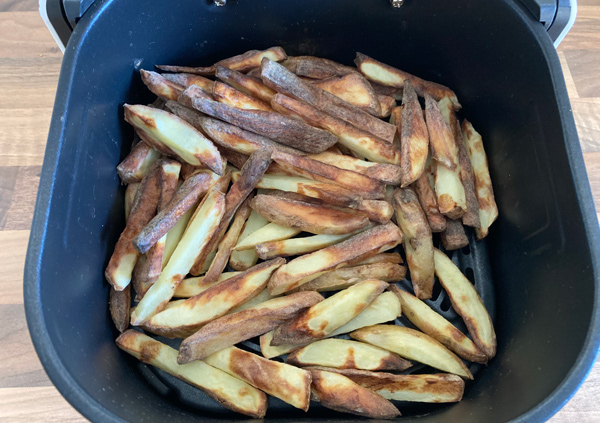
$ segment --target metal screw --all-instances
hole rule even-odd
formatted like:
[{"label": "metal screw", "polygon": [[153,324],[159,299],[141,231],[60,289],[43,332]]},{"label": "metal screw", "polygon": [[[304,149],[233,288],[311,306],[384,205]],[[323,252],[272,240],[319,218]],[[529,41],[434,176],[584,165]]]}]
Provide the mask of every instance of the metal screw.
[{"label": "metal screw", "polygon": [[390,0],[391,5],[395,8],[399,8],[404,4],[404,0]]}]

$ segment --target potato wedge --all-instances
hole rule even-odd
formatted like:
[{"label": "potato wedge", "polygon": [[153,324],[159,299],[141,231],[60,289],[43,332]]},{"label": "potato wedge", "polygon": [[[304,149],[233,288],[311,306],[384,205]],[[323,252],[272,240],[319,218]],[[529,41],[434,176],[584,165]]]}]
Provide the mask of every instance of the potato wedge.
[{"label": "potato wedge", "polygon": [[379,94],[376,94],[381,110],[381,114],[377,117],[384,118],[389,117],[392,111],[397,105],[396,99],[391,96]]},{"label": "potato wedge", "polygon": [[315,82],[314,85],[332,94],[357,107],[374,116],[380,117],[382,113],[381,106],[373,89],[367,80],[359,72],[351,72],[343,76],[332,77]]},{"label": "potato wedge", "polygon": [[434,167],[435,191],[440,212],[449,218],[454,220],[459,219],[464,215],[467,207],[464,187],[460,178],[460,167],[453,171],[447,168],[442,163],[433,162]]},{"label": "potato wedge", "polygon": [[456,111],[461,108],[455,93],[447,87],[430,81],[427,81],[408,73],[392,67],[376,60],[361,53],[357,53],[355,64],[362,74],[368,79],[382,85],[400,88],[404,87],[406,81],[410,81],[419,95],[423,97],[427,93],[438,101],[445,97],[450,97]]},{"label": "potato wedge", "polygon": [[170,202],[152,218],[132,240],[133,245],[137,251],[144,253],[148,251],[153,245],[173,228],[186,212],[194,207],[202,195],[206,193],[210,186],[216,182],[218,176],[212,172],[208,171],[202,171],[191,176],[178,188]]},{"label": "potato wedge", "polygon": [[323,112],[377,137],[389,142],[393,140],[395,130],[393,126],[369,114],[357,107],[316,86],[304,81],[281,65],[265,58],[261,64],[261,76],[264,84],[280,93],[304,102]]},{"label": "potato wedge", "polygon": [[385,263],[381,263],[369,264],[351,267],[344,267],[324,274],[300,286],[297,291],[316,291],[323,292],[344,289],[357,283],[367,279],[375,279],[388,282],[395,281],[400,281],[404,279],[406,275],[406,267],[397,264]]},{"label": "potato wedge", "polygon": [[294,318],[284,323],[275,329],[271,345],[275,346],[285,344],[298,344],[325,337],[354,318],[370,304],[389,285],[385,282],[376,280],[365,280],[337,293],[304,311]]},{"label": "potato wedge", "polygon": [[[254,266],[257,262],[259,257],[254,249],[250,249],[243,251],[232,251],[229,264],[234,270],[242,271]],[[261,216],[256,211],[252,210],[246,222],[238,240],[238,244],[249,236],[269,223],[268,221]]]},{"label": "potato wedge", "polygon": [[145,322],[163,309],[165,305],[172,297],[179,284],[189,272],[199,251],[206,248],[209,241],[217,229],[225,211],[225,199],[222,193],[212,189],[198,207],[174,253],[157,281],[152,285],[131,316],[131,324],[137,326]]},{"label": "potato wedge", "polygon": [[365,265],[372,264],[381,263],[385,263],[402,264],[403,260],[399,253],[382,253],[376,255],[357,262],[352,262],[348,264],[351,266]]},{"label": "potato wedge", "polygon": [[139,182],[133,182],[128,184],[125,192],[124,204],[125,214],[125,219],[127,220],[130,214],[134,199],[138,188],[139,188],[140,184]]},{"label": "potato wedge", "polygon": [[183,235],[184,232],[191,218],[195,211],[195,207],[193,206],[185,212],[179,219],[175,225],[167,232],[166,237],[167,235],[163,256],[162,269],[164,269],[176,248]]},{"label": "potato wedge", "polygon": [[269,112],[274,111],[269,104],[248,95],[228,85],[215,81],[213,88],[212,93],[216,100],[224,104],[241,109],[250,110],[261,110]]},{"label": "potato wedge", "polygon": [[161,156],[159,152],[143,142],[139,142],[133,147],[131,151],[117,167],[117,171],[122,183],[129,184],[142,181],[143,176],[150,170],[154,164]]},{"label": "potato wedge", "polygon": [[166,79],[178,85],[182,88],[182,92],[186,88],[192,85],[196,85],[204,90],[208,93],[212,92],[212,88],[214,81],[211,80],[202,76],[188,73],[164,73],[160,75]]},{"label": "potato wedge", "polygon": [[261,259],[265,260],[276,257],[291,256],[309,253],[325,248],[343,241],[355,234],[353,233],[338,235],[319,235],[296,238],[292,238],[278,241],[263,242],[255,245],[255,252]]},{"label": "potato wedge", "polygon": [[328,59],[311,56],[296,56],[294,57],[289,57],[283,62],[281,64],[297,75],[321,80],[327,78],[346,75],[350,73],[359,73],[355,68],[343,65],[334,61]]},{"label": "potato wedge", "polygon": [[274,329],[286,321],[293,318],[303,310],[323,300],[322,296],[315,292],[309,293],[298,293],[283,297],[275,298],[238,312],[224,316],[210,322],[182,342],[179,350],[178,363],[182,364],[197,360],[202,360],[214,353],[249,339],[263,334]]},{"label": "potato wedge", "polygon": [[195,166],[205,165],[220,176],[224,170],[221,157],[214,144],[185,121],[170,113],[165,111],[141,105],[132,105],[124,104],[125,120],[133,126],[143,141],[162,153],[170,156],[174,156]]},{"label": "potato wedge", "polygon": [[173,297],[178,298],[189,298],[195,296],[217,284],[241,273],[242,272],[224,272],[219,277],[217,281],[210,282],[206,282],[203,277],[191,277],[182,280],[175,291]]},{"label": "potato wedge", "polygon": [[461,401],[463,395],[465,383],[463,379],[453,374],[424,374],[398,375],[389,373],[350,369],[314,368],[344,375],[355,383],[376,393],[389,400],[432,403],[448,403]]},{"label": "potato wedge", "polygon": [[409,188],[398,188],[394,193],[393,201],[396,212],[396,220],[403,233],[404,237],[403,245],[406,253],[406,258],[414,291],[418,298],[423,299],[429,299],[432,295],[434,276],[433,245],[432,234],[424,213],[420,205],[417,197],[413,190]]},{"label": "potato wedge", "polygon": [[473,341],[488,358],[493,358],[496,353],[496,337],[495,332],[491,318],[476,290],[473,285],[447,256],[436,248],[434,251],[435,265],[435,270],[440,282],[450,298],[453,309],[462,317],[473,340]]},{"label": "potato wedge", "polygon": [[316,234],[330,234],[334,235],[350,233],[369,225],[369,219],[364,215],[355,213],[351,211],[329,206],[312,204],[307,202],[293,200],[270,195],[257,195],[250,203],[251,208],[258,212],[266,219],[281,226],[285,226]]},{"label": "potato wedge", "polygon": [[310,372],[282,363],[265,359],[259,356],[235,347],[230,347],[215,353],[205,359],[207,363],[277,398],[301,410],[307,411],[310,403],[310,387],[312,378]]},{"label": "potato wedge", "polygon": [[359,154],[375,162],[393,164],[400,164],[401,160],[400,153],[390,142],[379,138],[338,118],[329,115],[324,111],[317,108],[311,105],[282,94],[276,94],[271,101],[271,105],[277,112],[293,117],[291,118],[300,119],[308,124],[328,131],[337,137],[340,144]]},{"label": "potato wedge", "polygon": [[443,246],[445,250],[454,250],[462,248],[468,245],[469,241],[465,232],[463,225],[460,220],[455,220],[447,219],[447,226],[445,231],[441,233],[441,241]]},{"label": "potato wedge", "polygon": [[330,132],[310,126],[298,120],[283,116],[277,113],[258,110],[245,110],[208,100],[196,95],[197,90],[193,86],[186,89],[179,98],[180,103],[211,116],[235,125],[288,146],[310,153],[319,153],[334,145],[339,139]]},{"label": "potato wedge", "polygon": [[489,228],[498,216],[498,209],[494,197],[493,189],[489,171],[488,163],[482,140],[481,135],[477,133],[470,122],[463,120],[462,127],[465,145],[472,165],[475,188],[479,204],[479,210],[480,228],[476,228],[476,233],[477,239],[483,239],[489,232]]},{"label": "potato wedge", "polygon": [[401,166],[403,174],[401,187],[405,187],[417,180],[422,174],[425,168],[428,153],[429,141],[429,136],[428,131],[416,93],[410,82],[406,82],[404,89],[404,93],[402,102],[401,125],[398,129],[400,136],[402,156]]},{"label": "potato wedge", "polygon": [[345,369],[382,370],[388,370],[403,371],[413,365],[408,361],[386,350],[366,344],[354,341],[341,339],[323,339],[291,352],[286,359],[286,363],[299,367],[314,366],[321,366]]},{"label": "potato wedge", "polygon": [[378,394],[372,391],[362,387],[343,375],[316,369],[310,371],[312,378],[311,390],[321,404],[326,407],[337,411],[344,412],[375,419],[391,419],[401,414],[393,404]]},{"label": "potato wedge", "polygon": [[198,388],[224,406],[234,411],[256,418],[264,417],[267,407],[267,398],[264,393],[238,378],[231,376],[225,372],[201,361],[182,365],[177,364],[177,350],[159,342],[139,332],[129,330],[118,337],[116,343],[119,348],[135,357],[142,362],[152,365]]},{"label": "potato wedge", "polygon": [[241,72],[245,72],[253,69],[259,67],[263,58],[268,58],[275,61],[281,61],[286,59],[287,55],[283,49],[277,46],[264,50],[251,50],[239,55],[228,58],[217,62],[213,65],[206,67],[172,66],[168,65],[157,65],[156,68],[168,72],[188,73],[198,75],[214,75],[216,70],[217,66],[221,66]]},{"label": "potato wedge", "polygon": [[184,90],[181,86],[170,81],[165,78],[160,74],[152,71],[147,71],[141,68],[140,72],[141,78],[143,82],[151,92],[155,94],[160,98],[164,100],[177,100],[178,96]]},{"label": "potato wedge", "polygon": [[284,263],[285,259],[275,259],[257,265],[242,273],[217,284],[195,296],[186,300],[178,306],[154,315],[144,323],[143,328],[153,333],[168,337],[179,337],[184,338],[190,336],[207,323],[225,314],[238,305],[258,294],[266,285],[273,271]]},{"label": "potato wedge", "polygon": [[371,80],[367,77],[370,81],[371,85],[378,96],[382,96],[380,95],[391,97],[395,100],[400,101],[402,100],[403,89],[398,87],[394,87],[386,85],[382,85]]},{"label": "potato wedge", "polygon": [[236,89],[246,94],[263,101],[268,104],[276,93],[275,91],[263,84],[261,79],[252,77],[231,69],[221,66],[217,66],[215,76]]},{"label": "potato wedge", "polygon": [[274,223],[268,223],[265,226],[257,230],[240,242],[234,247],[234,251],[246,251],[254,249],[255,245],[266,242],[285,240],[293,237],[301,232],[301,230],[297,228],[292,228]]},{"label": "potato wedge", "polygon": [[155,216],[160,195],[159,165],[155,164],[154,168],[145,176],[137,190],[130,213],[126,223],[126,227],[121,234],[115,246],[113,253],[105,270],[105,276],[108,282],[118,291],[122,290],[131,283],[132,273],[140,253],[133,246],[131,240],[136,237],[142,228]]},{"label": "potato wedge", "polygon": [[419,329],[436,340],[461,357],[472,362],[487,363],[487,357],[472,341],[442,316],[431,309],[428,305],[411,294],[399,288],[395,285],[390,285],[389,290],[397,295],[401,302],[404,315]]},{"label": "potato wedge", "polygon": [[446,218],[440,212],[437,202],[437,198],[431,187],[429,180],[429,175],[427,169],[415,182],[412,186],[419,200],[422,209],[427,219],[430,228],[432,232],[443,232],[446,228]]},{"label": "potato wedge", "polygon": [[[266,288],[259,293],[254,297],[242,303],[233,309],[228,312],[228,316],[229,315],[252,308],[258,305],[274,298],[268,291]],[[235,272],[238,273],[240,272]]]},{"label": "potato wedge", "polygon": [[375,325],[360,329],[351,333],[350,336],[354,339],[374,345],[388,350],[394,352],[402,357],[416,361],[444,371],[458,375],[465,379],[473,380],[473,376],[469,370],[460,359],[439,342],[427,335],[415,330],[405,327],[393,325]]},{"label": "potato wedge", "polygon": [[308,158],[343,169],[359,173],[385,184],[394,185],[399,185],[401,177],[401,170],[399,166],[389,164],[385,164],[362,160],[352,157],[331,152],[331,149],[321,153],[309,155]]},{"label": "potato wedge", "polygon": [[456,143],[454,139],[454,134],[451,128],[448,120],[444,119],[437,102],[428,94],[425,94],[425,101],[426,107],[425,111],[427,128],[428,129],[432,158],[446,167],[451,170],[456,170],[458,163],[458,151]]},{"label": "potato wedge", "polygon": [[129,325],[131,301],[131,293],[130,284],[120,291],[116,291],[111,285],[109,295],[109,309],[114,324],[117,330],[122,333],[126,330]]}]

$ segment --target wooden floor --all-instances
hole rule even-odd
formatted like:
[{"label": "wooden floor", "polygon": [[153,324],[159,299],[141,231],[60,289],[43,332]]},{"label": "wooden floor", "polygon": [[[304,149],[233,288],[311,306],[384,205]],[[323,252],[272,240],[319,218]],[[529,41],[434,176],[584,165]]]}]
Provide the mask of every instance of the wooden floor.
[{"label": "wooden floor", "polygon": [[[60,396],[43,371],[32,346],[26,327],[23,305],[22,278],[25,255],[49,123],[62,56],[37,12],[37,0],[0,0],[0,129],[0,394],[0,421],[82,421],[82,417]],[[581,0],[576,24],[559,48],[559,52],[579,133],[596,205],[600,209],[600,0]],[[600,365],[596,364],[588,379],[572,400],[552,419],[553,423],[566,422],[587,423],[600,422]]]}]

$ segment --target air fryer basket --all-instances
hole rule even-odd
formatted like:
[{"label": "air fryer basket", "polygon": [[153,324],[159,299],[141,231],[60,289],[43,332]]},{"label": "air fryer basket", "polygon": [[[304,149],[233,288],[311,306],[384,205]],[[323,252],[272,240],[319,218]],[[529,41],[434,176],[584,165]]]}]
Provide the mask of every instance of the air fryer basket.
[{"label": "air fryer basket", "polygon": [[[133,130],[122,121],[122,103],[147,103],[153,99],[139,79],[139,68],[152,69],[155,64],[203,65],[247,50],[282,45],[290,55],[312,54],[351,64],[356,51],[453,88],[464,107],[462,112],[484,136],[500,215],[487,241],[453,253],[452,258],[474,281],[496,321],[498,356],[477,370],[476,380],[468,383],[463,402],[453,405],[399,405],[409,421],[450,421],[473,422],[540,421],[549,417],[573,394],[594,361],[598,348],[598,226],[559,62],[549,37],[523,6],[511,0],[488,1],[458,0],[450,6],[444,0],[408,1],[401,9],[393,9],[384,0],[309,0],[283,3],[274,0],[230,1],[223,9],[195,0],[172,2],[149,0],[140,5],[121,0],[95,2],[79,22],[67,46],[44,163],[28,253],[25,278],[26,311],[32,338],[45,370],[65,397],[83,414],[94,421],[207,421],[240,418],[198,392],[120,352],[114,345],[115,334],[107,308],[108,288],[101,275],[123,225],[123,191],[114,168],[128,150]],[[271,398],[267,418],[320,421],[353,418],[315,406],[307,415]],[[433,303],[447,317],[460,324],[441,294]]]}]

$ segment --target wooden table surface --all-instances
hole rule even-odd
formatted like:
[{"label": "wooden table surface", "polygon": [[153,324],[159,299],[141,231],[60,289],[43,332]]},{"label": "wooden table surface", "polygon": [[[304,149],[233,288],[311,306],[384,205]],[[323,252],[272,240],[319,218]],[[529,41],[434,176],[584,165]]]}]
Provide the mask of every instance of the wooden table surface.
[{"label": "wooden table surface", "polygon": [[[37,12],[37,0],[0,0],[0,126],[0,401],[0,421],[80,421],[85,420],[60,395],[45,374],[33,348],[27,329],[23,306],[22,279],[26,249],[62,55]],[[596,205],[600,209],[600,0],[580,0],[577,22],[559,48],[559,52]],[[555,423],[569,422],[588,423],[600,422],[600,363],[596,364],[587,380],[575,396],[551,421]]]}]

